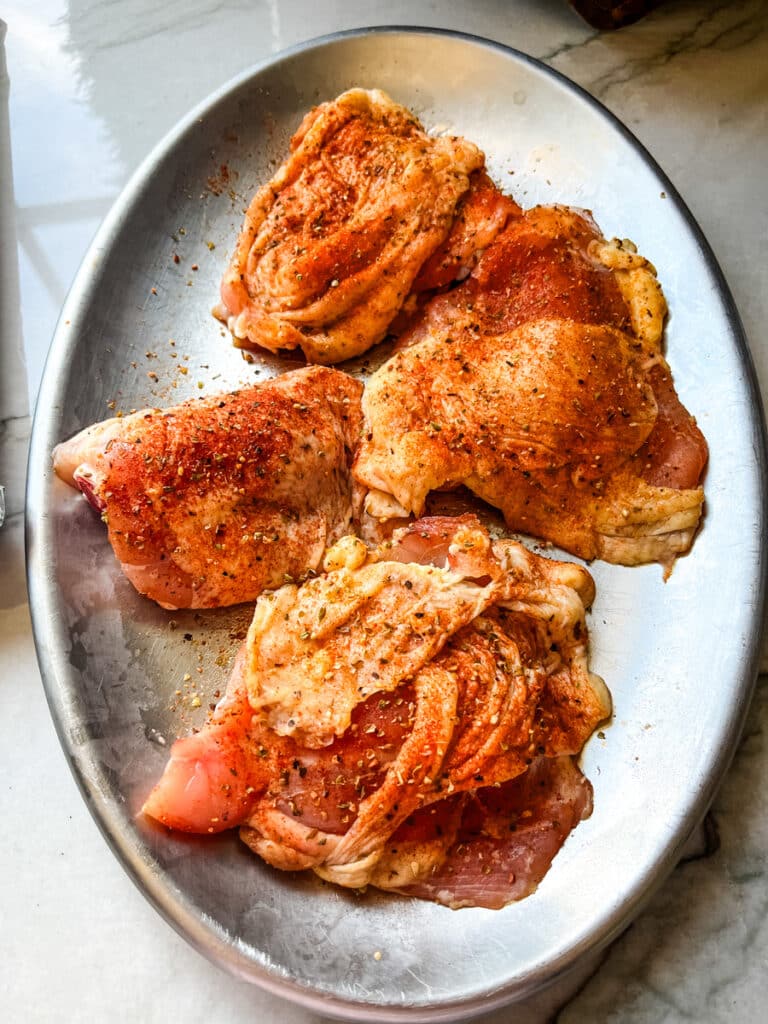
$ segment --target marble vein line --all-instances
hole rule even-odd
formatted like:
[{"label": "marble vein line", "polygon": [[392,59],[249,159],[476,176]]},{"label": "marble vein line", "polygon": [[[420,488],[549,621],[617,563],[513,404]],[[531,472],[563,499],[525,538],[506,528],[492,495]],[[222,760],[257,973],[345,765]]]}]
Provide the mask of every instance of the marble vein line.
[{"label": "marble vein line", "polygon": [[[735,11],[732,6],[716,7],[705,13],[687,29],[668,39],[661,52],[638,58],[627,60],[587,83],[590,92],[601,100],[613,89],[668,65],[679,56],[719,48],[731,49],[749,45],[763,34],[766,27],[759,16],[766,11],[762,3],[749,3],[743,16],[745,5]],[[716,27],[718,21],[734,16],[738,19],[708,35],[707,29]],[[728,41],[728,46],[722,47],[724,41]],[[562,48],[564,54],[569,48]]]},{"label": "marble vein line", "polygon": [[[186,30],[192,28],[209,27],[214,15],[228,9],[231,5],[224,0],[218,2],[186,0],[182,3],[156,3],[152,0],[141,13],[130,20],[134,31],[127,30],[127,23],[119,16],[125,0],[100,0],[97,4],[81,13],[69,12],[68,20],[71,25],[80,20],[86,35],[93,31],[93,50],[105,51],[158,36],[173,36],[182,27]],[[100,20],[99,16],[110,10],[114,12]],[[107,34],[111,27],[114,31],[110,38]]]},{"label": "marble vein line", "polygon": [[576,43],[566,43],[549,51],[538,54],[538,59],[545,62],[549,63],[553,62],[563,55],[582,49],[595,40],[602,34],[598,31],[595,31]]}]

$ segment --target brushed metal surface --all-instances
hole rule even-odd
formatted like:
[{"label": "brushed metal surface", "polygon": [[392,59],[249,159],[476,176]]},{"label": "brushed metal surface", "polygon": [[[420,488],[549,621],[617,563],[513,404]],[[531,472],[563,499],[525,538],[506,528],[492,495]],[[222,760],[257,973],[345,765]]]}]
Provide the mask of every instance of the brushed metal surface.
[{"label": "brushed metal surface", "polygon": [[[709,248],[669,181],[626,129],[580,89],[526,56],[484,40],[431,30],[384,29],[342,34],[297,47],[235,80],[190,115],[144,162],[105,221],[72,288],[53,341],[37,406],[28,485],[28,574],[36,643],[48,699],[62,744],[84,796],[108,842],[143,892],[179,932],[211,959],[238,975],[326,1013],[357,1020],[451,1020],[527,995],[622,930],[674,864],[684,841],[706,808],[732,754],[753,685],[765,583],[765,437],[755,383],[737,313]],[[558,201],[591,209],[606,235],[632,238],[657,267],[669,302],[668,355],[683,402],[696,415],[711,445],[705,522],[692,552],[664,584],[659,567],[592,566],[599,592],[591,618],[593,665],[613,691],[615,721],[587,745],[582,764],[595,789],[595,814],[574,832],[535,895],[502,911],[459,910],[374,893],[360,898],[301,876],[283,875],[264,866],[230,834],[210,839],[169,835],[135,816],[143,798],[162,770],[172,740],[202,718],[227,678],[227,663],[249,618],[249,609],[169,615],[136,595],[117,567],[101,525],[82,499],[52,476],[49,453],[56,442],[116,409],[174,403],[190,396],[260,379],[296,364],[275,358],[246,364],[209,313],[248,198],[283,156],[290,134],[308,107],[353,85],[383,88],[436,129],[464,133],[485,149],[492,175],[524,204]],[[188,672],[205,698],[196,716],[170,710]]]}]

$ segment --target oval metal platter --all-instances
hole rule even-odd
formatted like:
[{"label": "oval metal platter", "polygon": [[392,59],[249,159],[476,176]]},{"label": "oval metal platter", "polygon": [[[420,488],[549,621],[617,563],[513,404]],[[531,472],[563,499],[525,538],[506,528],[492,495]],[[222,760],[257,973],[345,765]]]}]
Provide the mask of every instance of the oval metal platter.
[{"label": "oval metal platter", "polygon": [[[29,588],[40,665],[59,736],[86,800],[110,845],[144,894],[188,941],[227,970],[319,1011],[355,1020],[451,1020],[526,996],[620,932],[675,863],[685,839],[704,813],[734,749],[754,681],[764,588],[765,442],[755,382],[738,316],[711,251],[670,182],[627,130],[580,88],[519,52],[479,39],[431,30],[382,29],[345,33],[294,48],[235,80],[190,114],[143,163],[101,228],[67,301],[51,349],[37,407],[27,497]],[[484,148],[492,176],[524,205],[559,202],[590,209],[606,236],[630,237],[656,266],[670,306],[666,348],[682,401],[697,417],[711,446],[705,522],[693,547],[665,584],[659,565],[631,568],[594,564],[598,595],[591,617],[592,665],[608,682],[615,703],[614,721],[588,743],[581,762],[594,787],[594,814],[574,831],[535,895],[502,911],[450,910],[424,902],[372,893],[361,896],[266,867],[231,834],[207,839],[170,834],[137,816],[143,799],[163,769],[172,740],[200,722],[226,681],[229,663],[252,609],[170,614],[138,596],[119,572],[101,523],[79,496],[52,476],[49,453],[56,442],[117,410],[176,403],[189,396],[230,389],[298,365],[275,357],[247,364],[209,312],[250,195],[282,160],[291,134],[308,108],[355,85],[381,88],[413,110],[431,130],[464,134]],[[203,698],[200,710],[184,713],[184,680],[189,673]],[[373,353],[350,369],[363,375],[382,355]]]}]

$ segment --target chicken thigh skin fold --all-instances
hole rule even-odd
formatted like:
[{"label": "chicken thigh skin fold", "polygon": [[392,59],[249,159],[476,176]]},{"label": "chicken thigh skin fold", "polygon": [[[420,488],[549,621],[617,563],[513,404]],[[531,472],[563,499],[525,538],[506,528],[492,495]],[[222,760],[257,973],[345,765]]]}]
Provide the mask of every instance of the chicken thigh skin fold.
[{"label": "chicken thigh skin fold", "polygon": [[[221,306],[214,311],[227,323],[237,345],[275,350],[301,348],[310,362],[333,364],[360,354],[384,338],[388,327],[402,306],[422,265],[446,240],[451,230],[457,205],[470,186],[470,176],[484,167],[484,155],[475,145],[458,137],[430,137],[411,113],[378,90],[353,89],[309,112],[292,140],[290,156],[270,181],[258,190],[251,203],[221,287]],[[491,232],[473,229],[468,239],[457,239],[457,264],[474,244],[484,244],[504,223],[487,199]]]},{"label": "chicken thigh skin fold", "polygon": [[369,380],[363,402],[365,425],[353,473],[368,492],[365,509],[378,521],[422,514],[428,492],[463,485],[502,511],[509,527],[553,542],[581,557],[631,565],[658,560],[667,568],[690,547],[702,514],[704,495],[700,484],[709,453],[704,436],[678,398],[662,349],[666,303],[652,264],[627,240],[605,240],[588,212],[554,205],[511,213],[466,280],[422,306],[400,335],[397,353]]},{"label": "chicken thigh skin fold", "polygon": [[632,335],[612,327],[561,320],[532,321],[500,335],[466,333],[429,335],[393,356],[369,381],[363,399],[364,433],[352,471],[367,491],[366,510],[377,519],[422,514],[429,491],[463,485],[501,511],[510,528],[549,540],[584,559],[599,558],[626,565],[657,561],[667,565],[690,547],[701,516],[704,490],[697,483],[706,455],[691,432],[699,433],[673,391],[667,366],[659,355],[649,366]]},{"label": "chicken thigh skin fold", "polygon": [[[572,827],[591,811],[591,789],[571,762],[598,723],[610,715],[610,698],[602,680],[588,671],[585,609],[595,590],[584,567],[542,559],[513,541],[493,541],[472,515],[452,519],[437,517],[414,523],[361,562],[361,541],[348,545],[346,564],[298,587],[291,584],[259,599],[248,639],[235,664],[227,695],[200,733],[175,743],[167,769],[145,804],[144,812],[170,827],[195,832],[215,832],[240,825],[243,840],[268,863],[285,870],[312,869],[323,878],[347,887],[377,886],[457,905],[499,906],[534,889]],[[503,877],[490,887],[486,902],[477,891],[477,864],[460,853],[475,836],[487,865],[498,863]],[[521,782],[532,765],[538,765],[536,781]],[[410,560],[421,542],[425,555],[422,563]]]},{"label": "chicken thigh skin fold", "polygon": [[54,470],[65,482],[81,490],[103,517],[115,555],[134,587],[166,608],[198,608],[226,606],[254,599],[262,591],[318,568],[328,546],[350,531],[354,507],[349,467],[359,434],[361,385],[342,372],[311,366],[235,392],[196,399],[166,410],[150,409],[93,425],[54,449]]}]

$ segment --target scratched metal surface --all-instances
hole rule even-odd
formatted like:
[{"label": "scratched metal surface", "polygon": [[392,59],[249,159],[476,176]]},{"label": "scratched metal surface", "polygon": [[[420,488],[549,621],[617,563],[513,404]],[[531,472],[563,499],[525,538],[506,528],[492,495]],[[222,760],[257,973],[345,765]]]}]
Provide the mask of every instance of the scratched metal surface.
[{"label": "scratched metal surface", "polygon": [[[672,866],[689,831],[703,813],[732,752],[753,683],[764,583],[765,437],[739,320],[709,249],[667,180],[625,129],[577,88],[531,60],[495,44],[433,31],[388,30],[341,35],[296,49],[234,81],[179,126],[142,165],[99,233],[61,315],[42,385],[33,436],[28,497],[29,584],[37,646],[50,706],[73,771],[108,842],[145,895],[195,947],[234,973],[326,1013],[358,1020],[453,1020],[528,994],[623,928]],[[575,831],[535,895],[502,911],[450,911],[430,904],[374,894],[360,897],[267,868],[230,835],[207,839],[171,836],[135,816],[143,798],[162,770],[172,739],[203,719],[207,704],[226,681],[228,661],[248,620],[249,609],[171,616],[138,597],[118,570],[99,521],[79,497],[51,476],[49,451],[56,442],[116,409],[174,403],[195,394],[230,388],[297,364],[275,358],[246,364],[208,313],[248,198],[281,159],[291,133],[308,107],[353,85],[380,87],[417,112],[428,126],[466,134],[486,150],[492,175],[526,205],[555,200],[592,209],[605,234],[632,238],[656,265],[670,305],[668,352],[682,399],[698,418],[711,446],[705,523],[691,555],[679,562],[666,585],[657,566],[630,569],[595,564],[598,596],[591,618],[594,668],[607,680],[615,701],[614,723],[588,744],[582,764],[595,789],[595,813]],[[188,672],[204,698],[194,714],[170,710]]]}]

